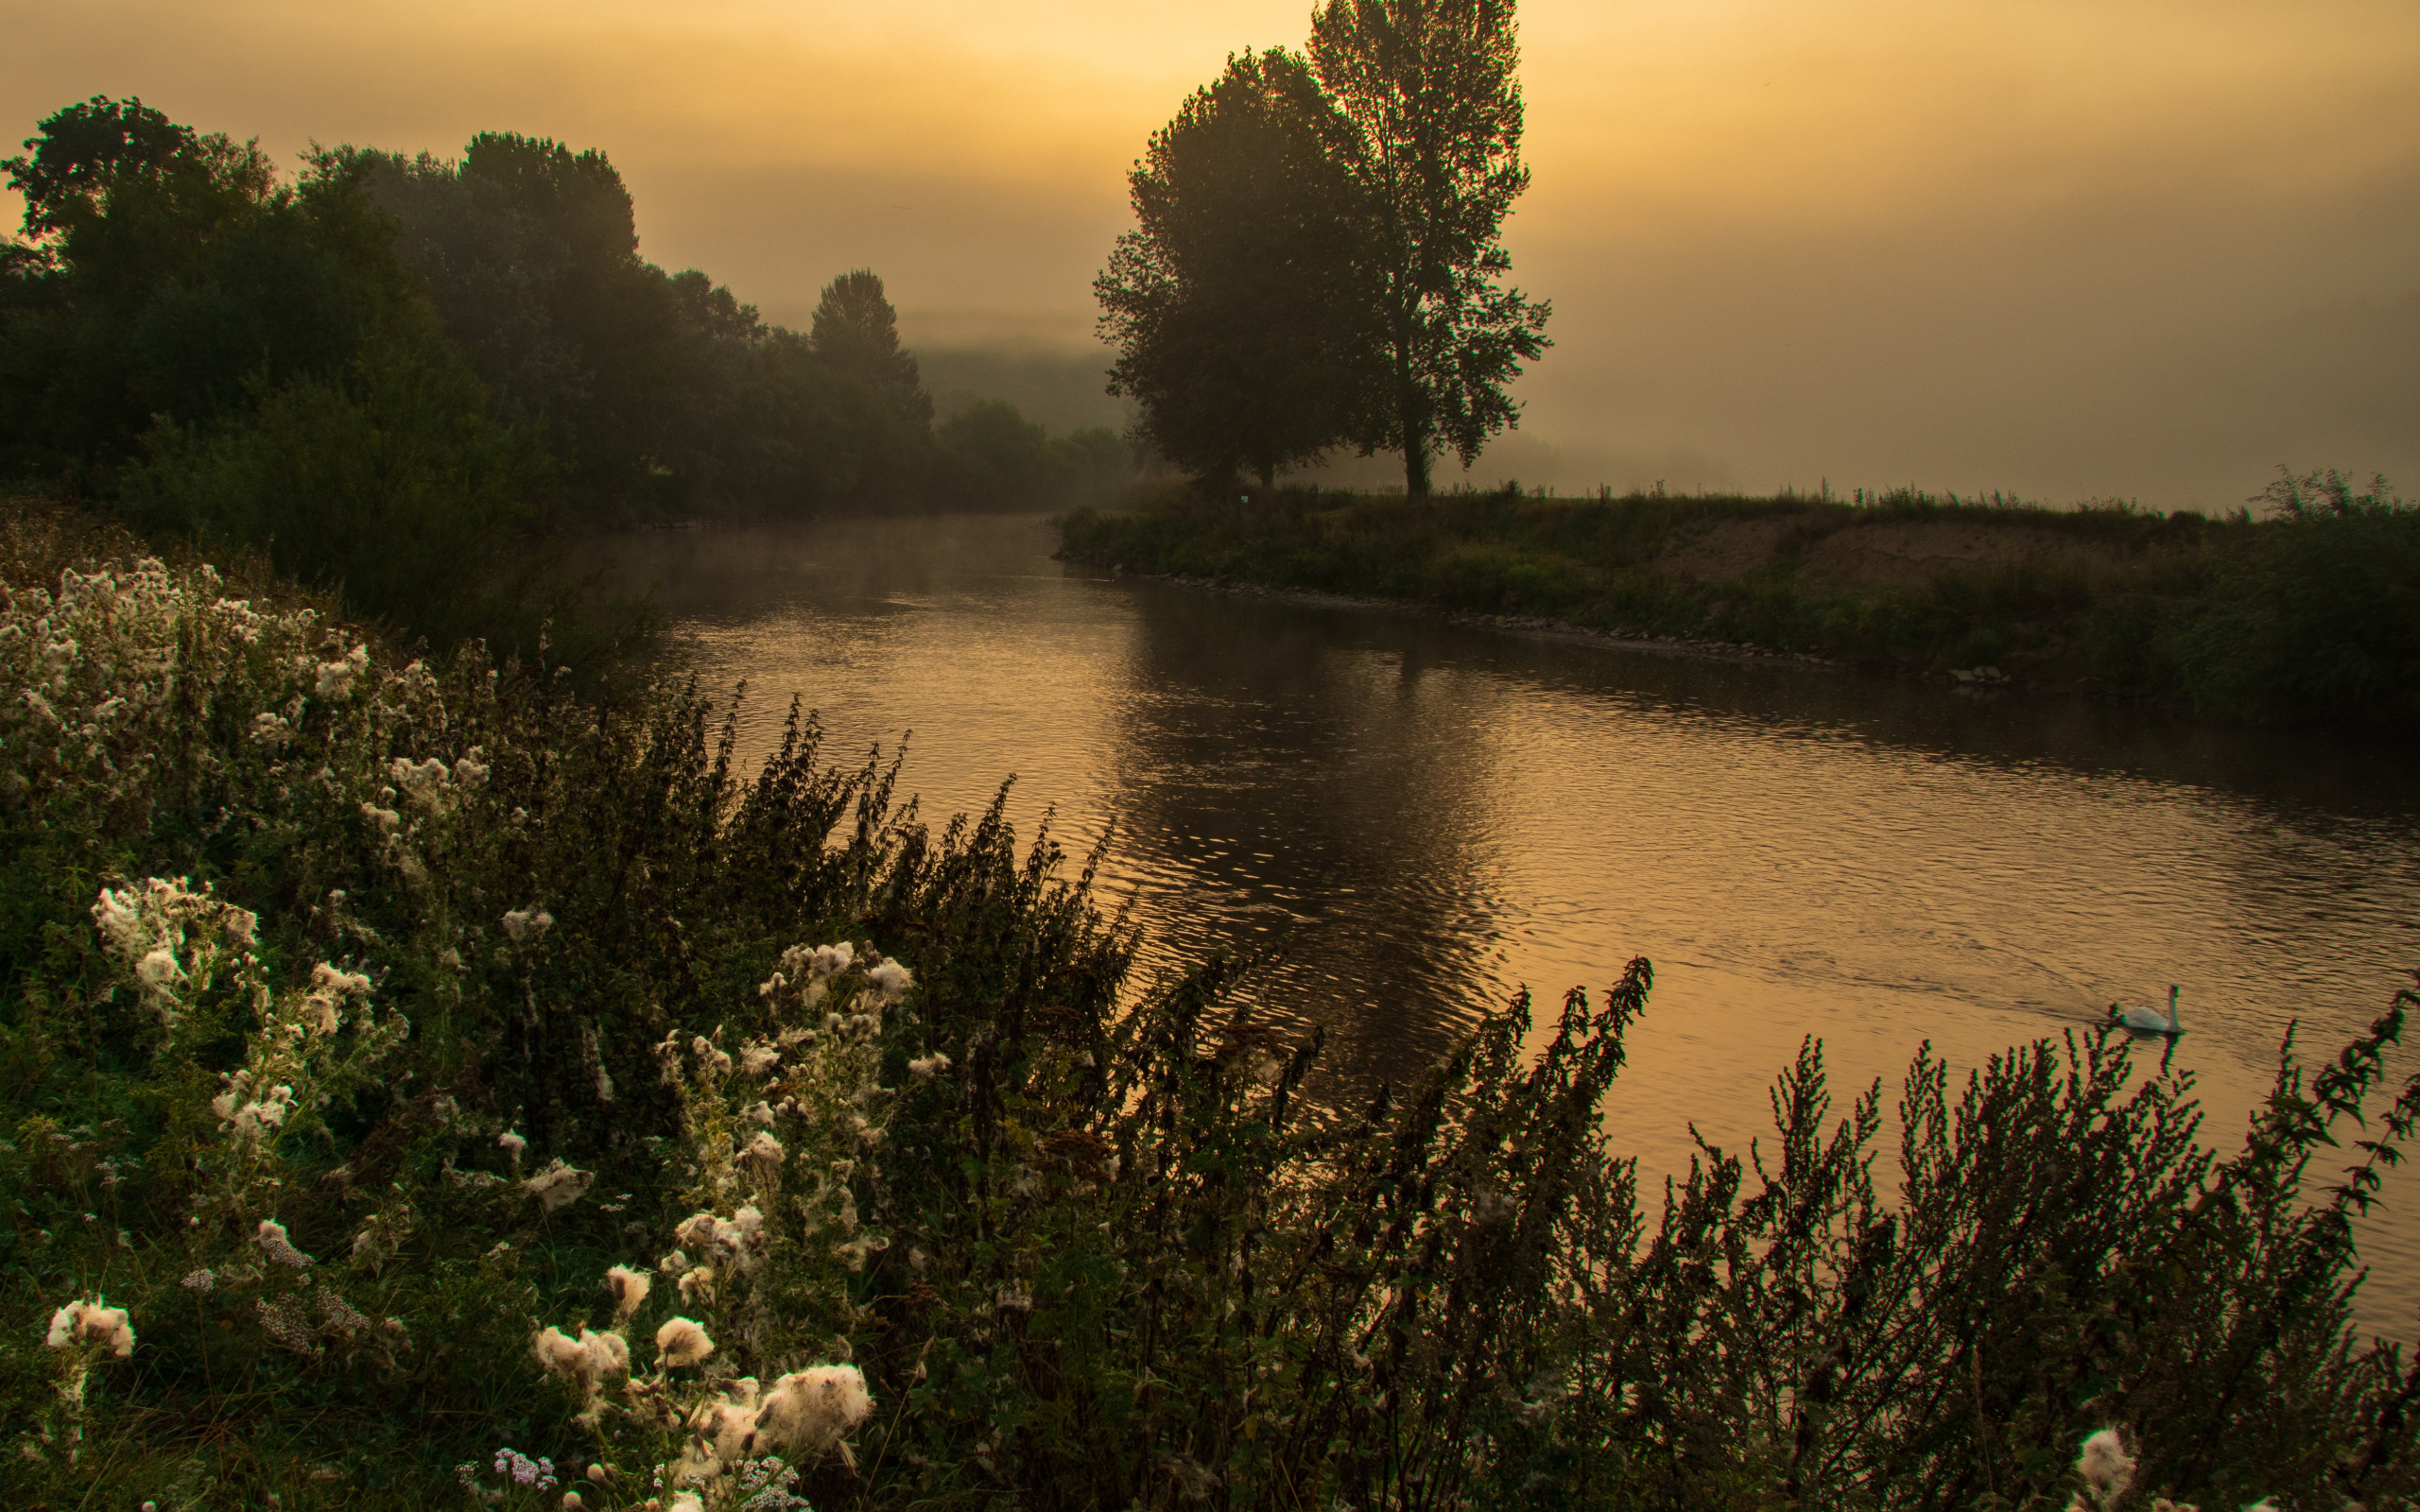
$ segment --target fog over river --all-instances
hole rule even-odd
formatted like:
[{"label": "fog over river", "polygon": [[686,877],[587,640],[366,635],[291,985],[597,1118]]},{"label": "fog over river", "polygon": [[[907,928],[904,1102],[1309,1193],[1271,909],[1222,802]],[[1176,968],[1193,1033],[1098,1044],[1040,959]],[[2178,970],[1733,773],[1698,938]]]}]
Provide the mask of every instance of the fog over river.
[{"label": "fog over river", "polygon": [[[1588,641],[1464,627],[1414,614],[1217,594],[1061,565],[1043,519],[996,515],[657,533],[613,541],[618,573],[655,590],[680,638],[672,656],[717,690],[746,679],[742,755],[774,745],[792,692],[821,715],[828,758],[852,761],[911,731],[901,786],[934,822],[983,805],[1013,775],[1011,813],[1028,838],[1046,808],[1076,862],[1115,822],[1098,890],[1144,926],[1143,984],[1220,945],[1284,944],[1248,990],[1282,1016],[1328,1028],[1327,1074],[1353,1085],[1414,1076],[1476,1015],[1527,983],[1547,1011],[1575,984],[1601,991],[1634,954],[1653,960],[1657,986],[1606,1116],[1651,1197],[1690,1157],[1689,1125],[1732,1149],[1771,1126],[1765,1091],[1808,1034],[1824,1041],[1839,1102],[1878,1075],[1889,1091],[1927,1039],[1960,1073],[2010,1045],[2094,1024],[2112,999],[2151,1005],[2182,984],[2181,1064],[2199,1074],[2209,1140],[2231,1151],[2290,1020],[2316,1058],[2370,1022],[2420,959],[2420,760],[2389,744],[2204,727],[2083,701],[1973,697],[1844,673],[1680,660]],[[2420,1303],[2420,1174],[2390,1178],[2387,1211],[2362,1226],[2368,1326],[2410,1340]]]}]

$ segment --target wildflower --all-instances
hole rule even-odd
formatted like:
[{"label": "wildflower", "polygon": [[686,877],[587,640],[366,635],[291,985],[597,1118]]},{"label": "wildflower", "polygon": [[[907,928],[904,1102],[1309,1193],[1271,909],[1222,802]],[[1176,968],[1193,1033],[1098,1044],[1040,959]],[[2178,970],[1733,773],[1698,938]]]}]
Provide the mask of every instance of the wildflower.
[{"label": "wildflower", "polygon": [[216,1284],[216,1277],[208,1267],[202,1267],[187,1274],[180,1282],[182,1287],[199,1292],[207,1292],[213,1290]]},{"label": "wildflower", "polygon": [[871,970],[865,978],[886,1005],[898,1004],[913,985],[912,975],[908,970],[895,961],[885,961]]},{"label": "wildflower", "polygon": [[694,1305],[702,1301],[709,1302],[713,1299],[717,1274],[713,1266],[701,1265],[687,1270],[680,1276],[677,1283],[683,1304]]},{"label": "wildflower", "polygon": [[316,1357],[320,1351],[316,1332],[298,1300],[292,1297],[281,1297],[274,1299],[257,1299],[254,1305],[265,1332],[280,1347],[295,1353]]},{"label": "wildflower", "polygon": [[614,1298],[617,1320],[627,1320],[644,1304],[651,1288],[651,1279],[643,1272],[620,1265],[610,1267],[606,1274],[606,1284]]},{"label": "wildflower", "polygon": [[259,1224],[253,1240],[272,1263],[301,1270],[314,1263],[312,1257],[302,1252],[291,1243],[287,1229],[274,1220],[263,1219]]},{"label": "wildflower", "polygon": [[360,806],[360,811],[364,817],[371,820],[383,833],[393,834],[401,826],[401,816],[397,811],[364,801]]},{"label": "wildflower", "polygon": [[776,1113],[769,1103],[762,1100],[744,1110],[744,1116],[752,1121],[762,1125],[769,1125],[776,1121]]},{"label": "wildflower", "polygon": [[164,993],[182,973],[172,951],[164,947],[152,950],[141,958],[136,967],[137,977],[146,988]]},{"label": "wildflower", "polygon": [[700,1364],[714,1352],[715,1346],[703,1328],[693,1320],[675,1316],[661,1327],[656,1335],[661,1364],[667,1368],[686,1367]]},{"label": "wildflower", "polygon": [[499,1450],[493,1462],[494,1472],[509,1477],[514,1484],[527,1487],[534,1487],[542,1491],[551,1489],[557,1483],[551,1460],[544,1457],[533,1460],[508,1448]]},{"label": "wildflower", "polygon": [[290,737],[290,726],[285,718],[273,713],[263,713],[255,715],[250,735],[254,742],[265,745],[282,745]]},{"label": "wildflower", "polygon": [[861,1238],[833,1246],[830,1253],[842,1261],[846,1268],[853,1273],[861,1272],[870,1254],[889,1248],[889,1239],[880,1237]]},{"label": "wildflower", "polygon": [[578,1200],[588,1190],[594,1179],[594,1173],[572,1168],[557,1158],[545,1169],[523,1183],[525,1190],[539,1201],[545,1211],[551,1212]]},{"label": "wildflower", "polygon": [[562,1496],[561,1505],[566,1512],[579,1512],[584,1505],[583,1499],[577,1490],[567,1490]]},{"label": "wildflower", "polygon": [[746,1446],[755,1429],[759,1383],[753,1378],[740,1378],[726,1390],[703,1400],[691,1416],[689,1426],[699,1438],[711,1445],[717,1459],[728,1463],[746,1457]]},{"label": "wildflower", "polygon": [[136,1341],[127,1310],[107,1307],[104,1298],[96,1297],[89,1300],[78,1299],[56,1310],[49,1327],[44,1344],[54,1349],[87,1342],[100,1345],[121,1359],[131,1354]]},{"label": "wildflower", "polygon": [[699,1063],[700,1074],[710,1077],[718,1076],[729,1073],[733,1065],[732,1057],[702,1036],[696,1036],[693,1040],[690,1047]]},{"label": "wildflower", "polygon": [[785,1160],[786,1152],[780,1142],[769,1132],[761,1129],[753,1135],[744,1149],[742,1158],[752,1165],[762,1168],[768,1176]]},{"label": "wildflower", "polygon": [[775,1068],[778,1063],[778,1050],[760,1042],[751,1042],[743,1048],[738,1064],[741,1073],[752,1077],[761,1077]]},{"label": "wildflower", "polygon": [[911,1075],[920,1080],[931,1080],[940,1074],[948,1071],[952,1064],[951,1058],[944,1053],[937,1051],[927,1056],[910,1060],[906,1065]]},{"label": "wildflower", "polygon": [[410,800],[433,809],[441,809],[445,802],[444,789],[448,784],[450,775],[445,763],[434,757],[418,764],[399,755],[390,763],[389,773],[395,784]]},{"label": "wildflower", "polygon": [[2112,1507],[2131,1485],[2136,1468],[2135,1459],[2127,1453],[2115,1428],[2105,1428],[2088,1436],[2083,1443],[2076,1468],[2090,1486],[2096,1499],[2104,1509]]},{"label": "wildflower", "polygon": [[315,694],[322,698],[341,698],[347,695],[355,679],[367,669],[368,652],[366,644],[357,645],[343,660],[319,664]]},{"label": "wildflower", "polygon": [[873,1404],[858,1367],[844,1365],[817,1366],[780,1377],[755,1414],[752,1437],[745,1447],[749,1455],[776,1448],[818,1453],[828,1452],[871,1415]]},{"label": "wildflower", "polygon": [[517,1170],[527,1146],[527,1140],[515,1130],[508,1130],[499,1136],[497,1143],[507,1153]]},{"label": "wildflower", "polygon": [[533,905],[529,908],[510,911],[503,915],[500,923],[507,936],[516,944],[533,943],[544,936],[554,922],[553,916],[543,909]]},{"label": "wildflower", "polygon": [[372,989],[372,982],[366,974],[347,972],[322,961],[314,968],[312,984],[315,990],[325,992],[340,999],[366,996]]},{"label": "wildflower", "polygon": [[694,1492],[683,1491],[674,1495],[666,1505],[666,1512],[704,1512],[703,1503],[700,1497]]},{"label": "wildflower", "polygon": [[292,1089],[285,1085],[271,1086],[264,1096],[248,1100],[244,1094],[247,1073],[236,1073],[229,1077],[229,1089],[212,1100],[212,1110],[224,1122],[226,1130],[242,1139],[258,1141],[265,1131],[280,1127],[292,1108]]},{"label": "wildflower", "polygon": [[609,1473],[603,1464],[591,1462],[585,1473],[587,1477],[592,1483],[601,1486],[606,1484],[609,1478]]}]

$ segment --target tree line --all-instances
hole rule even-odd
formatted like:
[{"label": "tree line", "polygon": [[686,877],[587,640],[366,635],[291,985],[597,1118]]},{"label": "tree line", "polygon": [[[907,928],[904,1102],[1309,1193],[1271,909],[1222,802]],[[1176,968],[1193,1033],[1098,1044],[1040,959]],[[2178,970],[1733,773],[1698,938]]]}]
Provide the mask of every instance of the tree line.
[{"label": "tree line", "polygon": [[1154,135],[1129,176],[1136,228],[1120,238],[1097,284],[1102,336],[1118,351],[1111,388],[1139,404],[1139,436],[1210,487],[1249,473],[1268,487],[1277,472],[1344,449],[1402,454],[1409,495],[1428,493],[1435,461],[1449,452],[1467,467],[1490,437],[1518,421],[1507,385],[1545,352],[1548,304],[1510,286],[1500,225],[1530,179],[1519,151],[1524,117],[1512,0],[1331,0],[1315,10],[1306,49],[1238,54]]},{"label": "tree line", "polygon": [[198,131],[136,100],[95,97],[52,113],[4,168],[26,203],[22,236],[0,250],[0,477],[104,504],[152,532],[268,550],[282,571],[343,591],[352,607],[445,642],[499,629],[503,604],[527,598],[532,585],[463,565],[522,558],[502,546],[563,531],[724,510],[762,515],[1036,507],[1116,487],[1129,461],[1108,432],[1054,438],[1002,403],[981,404],[938,422],[879,277],[861,268],[830,281],[804,333],[773,324],[700,270],[668,272],[640,256],[631,195],[604,153],[513,133],[481,133],[456,161],[348,146],[314,150],[289,180],[253,143]]}]

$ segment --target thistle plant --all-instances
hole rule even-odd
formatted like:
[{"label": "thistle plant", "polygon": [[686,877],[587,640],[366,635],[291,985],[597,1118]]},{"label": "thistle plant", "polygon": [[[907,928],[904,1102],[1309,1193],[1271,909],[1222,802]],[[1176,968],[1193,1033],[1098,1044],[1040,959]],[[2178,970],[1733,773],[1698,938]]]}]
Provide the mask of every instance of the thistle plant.
[{"label": "thistle plant", "polygon": [[568,1391],[604,1452],[647,1458],[650,1483],[711,1507],[779,1504],[797,1465],[834,1455],[853,1466],[847,1437],[873,1411],[862,1373],[844,1362],[783,1370],[781,1363],[821,1351],[845,1362],[863,1314],[845,1280],[890,1243],[861,1219],[856,1190],[878,1187],[891,1091],[880,1085],[885,1016],[897,1014],[914,983],[907,967],[845,941],[787,949],[757,992],[754,1016],[768,1032],[723,1049],[719,1035],[668,1036],[655,1050],[663,1082],[679,1100],[683,1203],[693,1210],[674,1227],[654,1270],[666,1281],[666,1318],[654,1332],[654,1369],[635,1372],[624,1332],[647,1316],[656,1282],[645,1271],[622,1264],[608,1269],[602,1287],[614,1299],[612,1330],[543,1328],[531,1345],[538,1364]]}]

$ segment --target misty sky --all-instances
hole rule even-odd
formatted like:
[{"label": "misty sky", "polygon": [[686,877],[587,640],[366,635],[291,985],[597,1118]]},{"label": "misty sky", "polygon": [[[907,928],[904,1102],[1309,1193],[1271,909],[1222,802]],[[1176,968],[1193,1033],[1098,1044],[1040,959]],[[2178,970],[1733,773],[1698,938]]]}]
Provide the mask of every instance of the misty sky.
[{"label": "misty sky", "polygon": [[[2159,507],[2235,505],[2283,465],[2382,472],[2420,492],[2420,14],[2408,0],[1529,0],[1522,16],[1533,186],[1506,232],[1520,285],[1555,302],[1554,349],[1520,384],[1524,429],[1478,464],[1480,481],[1670,487],[2006,489],[2057,502],[2118,495]],[[1087,344],[1093,276],[1127,218],[1122,175],[1149,134],[1236,48],[1302,43],[1308,0],[1056,0],[1051,6],[912,0],[875,6],[695,0],[677,5],[555,0],[9,4],[0,71],[0,138],[12,143],[53,109],[92,94],[132,94],[199,129],[256,137],[286,162],[311,139],[452,154],[477,129],[521,129],[607,151],[635,194],[645,255],[668,267],[701,266],[781,322],[803,323],[821,283],[856,265],[885,276],[912,345]]]}]

